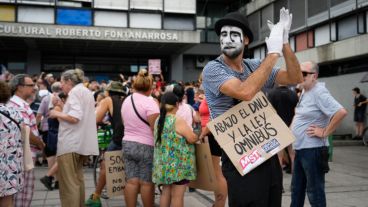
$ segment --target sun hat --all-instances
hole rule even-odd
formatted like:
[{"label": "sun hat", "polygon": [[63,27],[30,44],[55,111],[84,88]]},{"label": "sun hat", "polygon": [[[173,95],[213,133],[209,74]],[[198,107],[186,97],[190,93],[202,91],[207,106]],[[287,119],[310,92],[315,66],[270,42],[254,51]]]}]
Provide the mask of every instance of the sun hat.
[{"label": "sun hat", "polygon": [[108,91],[120,93],[126,96],[129,95],[129,89],[126,85],[125,87],[121,82],[115,81],[111,81],[113,82],[110,82],[106,89]]}]

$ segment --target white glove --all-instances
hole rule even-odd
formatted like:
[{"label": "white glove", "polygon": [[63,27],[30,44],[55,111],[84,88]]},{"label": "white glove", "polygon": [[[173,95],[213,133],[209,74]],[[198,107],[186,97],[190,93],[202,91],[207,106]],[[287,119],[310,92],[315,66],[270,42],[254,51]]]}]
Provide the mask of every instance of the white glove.
[{"label": "white glove", "polygon": [[271,27],[271,32],[269,37],[266,37],[266,43],[268,51],[268,54],[272,53],[276,53],[280,55],[278,56],[282,56],[283,40],[283,25],[279,23],[275,24],[277,25],[270,25],[269,23],[269,27]]},{"label": "white glove", "polygon": [[289,42],[289,32],[291,27],[292,21],[292,16],[291,12],[289,15],[289,10],[283,7],[280,11],[280,21],[278,21],[284,25],[283,43],[285,44]]}]

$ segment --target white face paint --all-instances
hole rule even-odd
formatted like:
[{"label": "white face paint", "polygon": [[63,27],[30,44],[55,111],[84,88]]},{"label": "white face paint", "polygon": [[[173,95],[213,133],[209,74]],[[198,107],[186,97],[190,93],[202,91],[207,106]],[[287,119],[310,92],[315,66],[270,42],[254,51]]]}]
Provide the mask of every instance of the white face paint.
[{"label": "white face paint", "polygon": [[243,31],[239,27],[233,26],[226,26],[226,25],[221,28],[220,38],[221,50],[227,57],[228,57],[232,59],[237,57],[242,52],[244,48],[243,39]]}]

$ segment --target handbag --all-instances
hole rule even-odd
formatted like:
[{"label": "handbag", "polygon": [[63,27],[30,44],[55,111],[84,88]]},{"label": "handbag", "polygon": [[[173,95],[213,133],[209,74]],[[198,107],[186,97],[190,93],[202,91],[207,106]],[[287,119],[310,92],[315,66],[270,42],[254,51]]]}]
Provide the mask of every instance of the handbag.
[{"label": "handbag", "polygon": [[30,129],[29,126],[23,126],[25,127],[21,127],[21,131],[23,142],[23,147],[24,169],[26,171],[32,170],[34,167],[32,156],[32,154],[31,150],[29,137],[30,133]]}]

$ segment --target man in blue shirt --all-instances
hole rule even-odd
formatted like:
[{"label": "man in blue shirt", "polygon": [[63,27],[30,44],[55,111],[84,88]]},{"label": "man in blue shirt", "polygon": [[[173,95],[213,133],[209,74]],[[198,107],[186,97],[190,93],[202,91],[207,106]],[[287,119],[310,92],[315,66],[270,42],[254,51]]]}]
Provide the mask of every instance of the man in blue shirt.
[{"label": "man in blue shirt", "polygon": [[295,111],[295,115],[292,124],[291,128],[296,140],[293,145],[295,152],[294,168],[292,180],[292,186],[291,207],[304,207],[305,193],[307,193],[311,207],[322,207],[326,206],[326,201],[324,188],[325,186],[325,174],[328,170],[328,159],[327,150],[328,142],[327,137],[335,130],[342,120],[348,113],[331,95],[325,87],[325,84],[317,81],[318,73],[318,65],[310,61],[301,64],[304,81],[301,85],[303,90]]},{"label": "man in blue shirt", "polygon": [[[266,40],[268,54],[262,62],[256,59],[243,59],[243,55],[245,48],[253,41],[253,35],[250,29],[246,17],[238,12],[232,12],[216,22],[215,27],[215,31],[220,37],[220,42],[222,54],[215,60],[209,62],[205,67],[203,71],[203,85],[210,112],[211,120],[222,114],[234,106],[238,100],[250,101],[256,93],[265,88],[272,88],[275,82],[282,84],[296,84],[302,82],[302,76],[299,63],[288,42],[288,34],[290,29],[292,17],[288,10],[283,8],[280,12],[280,21],[277,25],[272,25],[271,34]],[[281,169],[276,155],[244,176],[240,175],[224,151],[222,154],[222,170],[228,184],[229,206],[255,206],[259,207],[270,206],[276,207],[281,206],[281,192],[282,188],[281,179]],[[287,69],[274,68],[278,58],[284,55]]]}]

